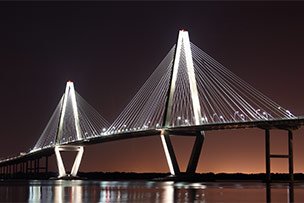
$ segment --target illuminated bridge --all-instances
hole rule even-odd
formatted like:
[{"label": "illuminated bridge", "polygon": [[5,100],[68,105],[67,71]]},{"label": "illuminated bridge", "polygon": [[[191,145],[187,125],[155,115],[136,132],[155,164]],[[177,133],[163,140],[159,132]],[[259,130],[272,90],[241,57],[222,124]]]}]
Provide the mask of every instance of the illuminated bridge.
[{"label": "illuminated bridge", "polygon": [[[202,148],[206,131],[225,129],[258,128],[265,130],[266,172],[266,180],[270,182],[270,158],[287,158],[289,162],[289,170],[290,180],[293,181],[293,130],[297,129],[304,124],[304,117],[295,115],[287,109],[276,103],[237,76],[195,45],[190,42],[188,32],[183,30],[179,32],[177,42],[164,58],[134,97],[112,124],[107,121],[74,90],[73,82],[68,82],[64,93],[49,121],[37,142],[30,151],[8,158],[0,160],[0,173],[2,178],[11,177],[17,173],[39,173],[43,171],[48,172],[48,156],[55,154],[57,162],[58,178],[76,177],[81,161],[85,146],[100,143],[145,136],[160,136],[169,169],[172,175],[177,175],[181,173],[171,141],[170,136],[195,136],[195,141],[186,171],[187,174],[195,173]],[[288,131],[288,154],[270,154],[270,129],[279,129]],[[70,173],[66,171],[61,155],[61,151],[77,151],[76,157]]]}]

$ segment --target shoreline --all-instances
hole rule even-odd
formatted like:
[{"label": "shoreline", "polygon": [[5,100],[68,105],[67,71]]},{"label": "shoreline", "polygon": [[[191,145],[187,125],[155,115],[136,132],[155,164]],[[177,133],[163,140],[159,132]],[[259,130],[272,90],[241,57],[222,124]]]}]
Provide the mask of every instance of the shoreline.
[{"label": "shoreline", "polygon": [[[173,176],[168,173],[147,173],[125,172],[79,172],[77,177],[73,177],[63,178],[61,179],[74,180],[78,179],[81,180],[93,180],[116,181],[118,180],[123,181],[134,180],[157,181],[174,181],[197,182],[231,182],[235,181],[240,182],[265,182],[266,178],[265,173],[248,174],[242,173],[202,173],[190,174],[182,173],[177,176]],[[4,177],[0,177],[3,180],[9,180],[11,179],[16,180],[21,179],[30,180],[34,179],[41,180],[57,179],[57,173],[53,172],[48,173],[32,174],[26,174],[20,173],[13,176]],[[289,182],[289,174],[285,173],[271,173],[271,182]],[[294,173],[294,182],[304,182],[304,173]]]}]

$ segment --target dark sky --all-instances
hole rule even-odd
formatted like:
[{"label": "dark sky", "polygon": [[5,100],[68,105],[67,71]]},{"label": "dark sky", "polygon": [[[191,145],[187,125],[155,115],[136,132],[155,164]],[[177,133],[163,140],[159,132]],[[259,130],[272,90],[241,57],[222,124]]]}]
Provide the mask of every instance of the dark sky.
[{"label": "dark sky", "polygon": [[[304,115],[304,96],[303,89],[304,63],[303,59],[304,49],[304,2],[298,2],[158,2],[17,2],[11,3],[0,2],[0,89],[1,95],[0,156],[3,157],[30,149],[38,139],[64,91],[65,83],[69,80],[74,81],[77,92],[101,113],[108,121],[113,121],[157,66],[176,41],[179,28],[189,30],[191,41],[246,81],[278,103],[297,115]],[[264,143],[263,130],[249,130],[208,132],[199,165],[198,172],[264,172]],[[81,169],[87,171],[141,171],[164,172],[168,171],[159,136],[114,142],[87,147]],[[295,132],[295,172],[304,171],[303,129]],[[188,155],[191,148],[192,138],[178,138],[173,139],[182,168],[188,161]],[[285,132],[276,131],[272,139],[272,152],[283,153],[287,151]],[[273,161],[273,171],[287,172],[287,161]]]}]

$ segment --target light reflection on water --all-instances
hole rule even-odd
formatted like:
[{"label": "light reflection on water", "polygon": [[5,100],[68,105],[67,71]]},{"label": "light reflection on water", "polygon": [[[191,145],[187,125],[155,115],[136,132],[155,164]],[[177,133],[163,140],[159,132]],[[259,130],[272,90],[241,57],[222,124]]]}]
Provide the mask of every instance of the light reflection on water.
[{"label": "light reflection on water", "polygon": [[70,181],[60,180],[48,180],[44,181],[0,181],[0,202],[54,202],[58,203],[71,202],[158,202],[164,202],[168,203],[173,202],[227,202],[266,202],[270,200],[273,202],[290,202],[290,192],[294,192],[292,198],[297,202],[304,202],[304,183],[295,184],[293,190],[290,190],[288,184],[272,184],[271,188],[267,188],[264,183],[196,183],[176,182],[168,181],[164,182],[144,181],[104,181],[74,180]]}]

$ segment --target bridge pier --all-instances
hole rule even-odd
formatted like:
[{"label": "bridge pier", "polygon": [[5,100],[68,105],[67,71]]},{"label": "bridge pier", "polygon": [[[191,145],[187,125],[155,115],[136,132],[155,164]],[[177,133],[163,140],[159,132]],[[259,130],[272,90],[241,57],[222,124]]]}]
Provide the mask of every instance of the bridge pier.
[{"label": "bridge pier", "polygon": [[25,162],[25,170],[26,176],[29,172],[29,161],[27,159]]},{"label": "bridge pier", "polygon": [[33,173],[33,160],[30,160],[29,165],[29,172],[32,173]]},{"label": "bridge pier", "polygon": [[265,153],[266,169],[266,182],[270,182],[270,131],[271,130],[267,129],[265,131]]},{"label": "bridge pier", "polygon": [[294,172],[293,153],[293,134],[292,130],[288,129],[288,154],[271,154],[270,145],[270,129],[265,129],[265,156],[266,176],[266,181],[267,183],[271,182],[271,158],[286,158],[288,159],[289,177],[289,181],[292,182],[294,181]]},{"label": "bridge pier", "polygon": [[289,162],[289,171],[290,181],[293,182],[294,180],[294,170],[293,155],[293,134],[291,130],[288,130],[288,152],[289,158],[288,156]]},{"label": "bridge pier", "polygon": [[17,172],[17,164],[15,162],[13,165],[13,176],[15,176]]},{"label": "bridge pier", "polygon": [[45,159],[45,173],[48,173],[48,156],[46,156]]},{"label": "bridge pier", "polygon": [[40,169],[39,171],[39,158],[38,158],[34,160],[34,169],[35,173],[39,173]]},{"label": "bridge pier", "polygon": [[198,163],[202,148],[204,142],[205,136],[204,132],[196,132],[196,136],[194,144],[191,155],[191,157],[190,157],[186,173],[195,173]]},{"label": "bridge pier", "polygon": [[[83,156],[84,148],[83,146],[72,146],[68,145],[70,146],[55,146],[55,152],[57,163],[58,171],[59,175],[58,178],[70,177],[76,177],[78,172],[82,157]],[[65,168],[60,152],[61,151],[76,151],[77,153],[77,154],[72,167],[71,172],[70,174],[67,174]]]},{"label": "bridge pier", "polygon": [[[168,166],[170,170],[171,175],[178,175],[181,173],[171,141],[169,132],[165,130],[161,130],[161,139],[165,154]],[[201,152],[204,140],[205,137],[204,132],[197,131],[195,134],[195,140],[191,154],[186,171],[187,174],[194,174],[196,170]]]},{"label": "bridge pier", "polygon": [[181,172],[180,171],[176,157],[171,141],[170,136],[168,132],[164,130],[162,130],[161,133],[161,139],[162,143],[165,153],[167,161],[167,163],[169,167],[171,175],[177,175]]}]

